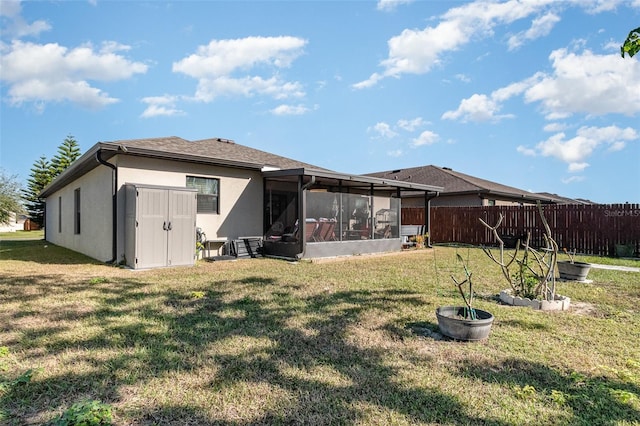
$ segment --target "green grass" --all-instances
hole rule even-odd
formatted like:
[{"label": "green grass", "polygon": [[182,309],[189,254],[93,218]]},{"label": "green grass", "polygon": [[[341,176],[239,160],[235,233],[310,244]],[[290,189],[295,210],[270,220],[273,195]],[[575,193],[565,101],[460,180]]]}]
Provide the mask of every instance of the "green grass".
[{"label": "green grass", "polygon": [[0,241],[23,240],[40,240],[44,238],[44,230],[38,230],[36,231],[26,231],[4,232],[0,232]]},{"label": "green grass", "polygon": [[[497,269],[479,249],[441,247],[385,256],[362,256],[340,261],[318,263],[257,259],[228,262],[201,262],[192,268],[133,271],[98,264],[80,255],[40,241],[22,241],[0,246],[0,424],[47,424],[81,401],[108,403],[115,424],[325,424],[552,425],[640,425],[640,273],[591,269],[592,284],[559,283],[559,292],[572,298],[573,308],[570,312],[546,313],[500,305],[494,297],[504,286]],[[437,331],[435,307],[461,303],[449,275],[460,273],[456,252],[468,260],[478,294],[477,307],[492,312],[496,318],[489,340],[475,344],[433,339],[431,331]]]}]

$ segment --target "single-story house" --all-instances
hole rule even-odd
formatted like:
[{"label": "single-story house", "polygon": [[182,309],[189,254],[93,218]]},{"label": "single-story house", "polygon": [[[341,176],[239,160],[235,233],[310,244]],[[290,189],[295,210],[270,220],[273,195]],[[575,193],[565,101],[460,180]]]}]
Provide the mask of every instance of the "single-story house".
[{"label": "single-story house", "polygon": [[40,196],[46,200],[45,223],[45,240],[85,254],[101,261],[125,264],[133,268],[145,268],[193,264],[196,250],[196,231],[199,227],[211,242],[222,244],[260,238],[263,254],[297,259],[401,250],[400,215],[402,193],[409,191],[427,200],[443,189],[438,186],[381,178],[340,173],[248,147],[220,138],[190,141],[177,137],[98,142],[73,163],[41,192]]},{"label": "single-story house", "polygon": [[0,232],[15,232],[19,230],[24,230],[25,222],[28,218],[27,215],[10,212],[8,221],[5,223],[0,223]]},{"label": "single-story house", "polygon": [[[365,175],[389,180],[394,179],[399,181],[415,183],[427,183],[442,187],[437,197],[431,200],[430,207],[445,206],[449,207],[468,206],[519,205],[535,204],[539,201],[544,204],[557,204],[567,200],[550,194],[531,192],[472,176],[448,168],[431,165],[371,173]],[[403,199],[403,207],[424,207],[424,202],[421,194],[406,193]]]}]

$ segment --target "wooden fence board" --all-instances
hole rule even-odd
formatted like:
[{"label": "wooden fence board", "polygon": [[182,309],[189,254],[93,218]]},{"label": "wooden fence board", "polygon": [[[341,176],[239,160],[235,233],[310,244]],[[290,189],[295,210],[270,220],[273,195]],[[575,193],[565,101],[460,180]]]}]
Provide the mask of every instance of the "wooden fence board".
[{"label": "wooden fence board", "polygon": [[[544,205],[543,210],[553,236],[561,249],[575,250],[580,253],[600,255],[616,255],[616,244],[632,244],[635,248],[635,255],[640,254],[640,204],[603,204],[601,205]],[[432,207],[430,211],[431,239],[432,243],[461,243],[477,245],[486,245],[495,243],[492,234],[480,223],[479,218],[483,218],[489,225],[495,225],[501,213],[504,220],[498,231],[501,235],[521,236],[530,231],[532,246],[542,246],[544,229],[536,206],[485,206],[481,207]],[[425,223],[424,208],[402,208],[401,220],[403,224],[421,225]]]}]

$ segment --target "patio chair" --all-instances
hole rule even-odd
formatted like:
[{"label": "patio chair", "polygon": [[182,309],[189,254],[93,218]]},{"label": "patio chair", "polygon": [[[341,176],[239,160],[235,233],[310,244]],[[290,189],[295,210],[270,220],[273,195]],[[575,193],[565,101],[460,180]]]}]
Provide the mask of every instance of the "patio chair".
[{"label": "patio chair", "polygon": [[312,218],[307,218],[305,221],[305,237],[307,242],[312,241],[318,241],[317,233],[318,227],[318,221]]},{"label": "patio chair", "polygon": [[335,219],[325,219],[321,218],[318,226],[317,235],[318,241],[334,241],[336,240],[334,232],[336,223]]}]

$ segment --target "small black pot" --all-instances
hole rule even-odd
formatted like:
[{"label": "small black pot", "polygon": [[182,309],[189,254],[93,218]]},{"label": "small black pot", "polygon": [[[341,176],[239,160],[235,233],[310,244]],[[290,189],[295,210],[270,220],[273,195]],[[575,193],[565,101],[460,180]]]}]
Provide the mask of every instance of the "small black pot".
[{"label": "small black pot", "polygon": [[443,335],[457,340],[472,341],[484,340],[488,337],[494,317],[491,313],[479,309],[475,309],[477,319],[474,320],[462,318],[466,308],[454,306],[437,307],[436,314],[440,331]]}]

